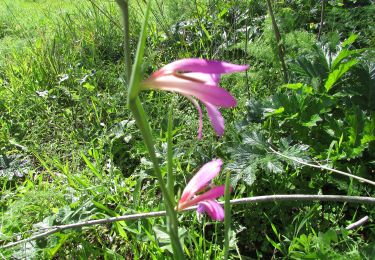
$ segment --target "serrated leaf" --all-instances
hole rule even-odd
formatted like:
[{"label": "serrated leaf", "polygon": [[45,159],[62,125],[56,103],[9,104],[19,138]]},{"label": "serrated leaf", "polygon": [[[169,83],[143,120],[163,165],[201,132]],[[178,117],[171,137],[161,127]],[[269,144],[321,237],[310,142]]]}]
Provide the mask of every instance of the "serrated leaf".
[{"label": "serrated leaf", "polygon": [[330,73],[326,82],[325,85],[326,92],[329,92],[335,83],[352,67],[359,62],[357,61],[359,60],[354,59],[340,65],[338,69],[336,69]]},{"label": "serrated leaf", "polygon": [[251,166],[246,167],[241,173],[242,178],[245,183],[250,186],[254,183],[256,179],[256,175],[254,169],[253,170],[253,165],[249,165]]},{"label": "serrated leaf", "polygon": [[266,117],[279,114],[283,113],[285,109],[284,107],[280,107],[276,109],[268,109],[264,115]]},{"label": "serrated leaf", "polygon": [[313,114],[308,122],[302,123],[302,125],[308,127],[312,127],[317,125],[316,123],[320,121],[322,121],[322,119],[318,114],[314,114],[314,116]]},{"label": "serrated leaf", "polygon": [[267,164],[267,168],[270,172],[275,173],[279,173],[283,172],[283,168],[282,164],[278,161],[268,161]]}]

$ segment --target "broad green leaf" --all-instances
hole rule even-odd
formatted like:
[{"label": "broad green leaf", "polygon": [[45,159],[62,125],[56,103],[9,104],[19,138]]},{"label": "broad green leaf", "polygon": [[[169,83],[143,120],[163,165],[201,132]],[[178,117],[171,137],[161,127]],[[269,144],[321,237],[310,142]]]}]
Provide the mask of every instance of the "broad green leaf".
[{"label": "broad green leaf", "polygon": [[351,34],[348,39],[347,39],[342,43],[342,47],[344,48],[350,45],[355,42],[355,41],[358,37],[359,36],[355,34]]},{"label": "broad green leaf", "polygon": [[332,62],[331,66],[331,70],[335,70],[338,65],[340,65],[342,60],[354,54],[357,54],[363,51],[361,50],[349,50],[345,49],[341,51],[340,52]]},{"label": "broad green leaf", "polygon": [[326,92],[329,92],[330,90],[337,81],[353,66],[358,63],[358,60],[354,59],[346,63],[340,65],[338,69],[335,70],[330,73],[326,82],[325,85]]}]

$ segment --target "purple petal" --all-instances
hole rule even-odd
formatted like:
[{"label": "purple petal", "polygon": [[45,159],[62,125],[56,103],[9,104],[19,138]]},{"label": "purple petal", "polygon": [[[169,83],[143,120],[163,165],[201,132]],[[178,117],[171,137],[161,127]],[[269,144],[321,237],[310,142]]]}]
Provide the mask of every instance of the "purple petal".
[{"label": "purple petal", "polygon": [[247,70],[248,66],[246,65],[238,65],[220,61],[200,59],[196,58],[191,58],[189,59],[184,59],[178,60],[168,64],[155,73],[155,75],[162,75],[169,72],[181,71],[184,72],[198,72],[210,74],[221,74]]},{"label": "purple petal", "polygon": [[203,188],[203,187],[207,186],[210,181],[220,173],[221,167],[223,163],[221,159],[216,159],[207,163],[201,167],[201,168],[189,182],[185,188],[180,199],[179,204],[182,204],[186,202],[192,198],[195,194],[197,192]]},{"label": "purple petal", "polygon": [[209,85],[199,82],[179,78],[173,75],[165,75],[167,76],[153,77],[143,82],[143,88],[157,89],[175,92],[190,96],[193,96],[202,101],[210,103],[216,106],[223,107],[231,107],[236,106],[236,101],[232,95],[226,90],[215,85]]},{"label": "purple petal", "polygon": [[222,136],[224,133],[224,120],[218,108],[215,106],[209,103],[205,102],[203,102],[206,107],[207,112],[211,122],[211,124],[218,136]]},{"label": "purple petal", "polygon": [[185,95],[183,95],[187,98],[192,102],[198,111],[199,115],[199,120],[198,135],[198,139],[201,139],[202,137],[203,121],[203,116],[201,108],[198,102],[194,99],[189,96]]},{"label": "purple petal", "polygon": [[224,210],[223,208],[217,201],[213,200],[206,200],[208,201],[203,201],[199,203],[197,210],[197,212],[201,214],[202,213],[206,212],[213,220],[222,221],[224,220]]}]

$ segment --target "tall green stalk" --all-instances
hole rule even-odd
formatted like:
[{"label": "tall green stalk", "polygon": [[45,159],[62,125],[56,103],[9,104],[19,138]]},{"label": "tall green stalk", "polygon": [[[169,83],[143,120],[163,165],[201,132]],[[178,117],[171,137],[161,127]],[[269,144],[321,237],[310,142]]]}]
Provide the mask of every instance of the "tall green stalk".
[{"label": "tall green stalk", "polygon": [[131,62],[130,43],[129,22],[129,13],[128,0],[116,0],[116,1],[120,8],[122,13],[123,18],[124,34],[124,51],[126,68],[125,68],[127,84],[131,83],[130,82],[131,70]]},{"label": "tall green stalk", "polygon": [[152,161],[155,175],[157,179],[162,192],[163,197],[168,219],[168,229],[171,241],[173,252],[176,259],[185,259],[182,247],[179,239],[178,232],[178,224],[176,212],[174,209],[174,204],[172,201],[163,178],[156,154],[154,144],[154,142],[151,131],[145,112],[141,103],[138,96],[135,101],[130,101],[129,106],[132,112],[138,127],[140,130],[145,143],[149,153],[151,161]]},{"label": "tall green stalk", "polygon": [[[140,130],[151,160],[153,164],[154,172],[155,176],[157,179],[162,193],[167,214],[168,230],[171,241],[173,251],[175,259],[185,259],[182,247],[179,239],[178,230],[178,224],[176,212],[174,206],[173,198],[169,192],[162,175],[160,167],[155,150],[155,144],[147,117],[139,97],[140,83],[142,74],[141,67],[143,60],[144,50],[146,42],[148,17],[150,12],[151,0],[148,1],[143,24],[138,43],[135,59],[132,72],[129,78],[129,86],[127,103],[135,119],[137,125]],[[123,13],[124,17],[128,17],[127,9],[124,9],[119,2],[127,5],[127,1],[123,0],[124,1],[117,0]],[[126,63],[130,62],[130,53],[125,54]],[[125,35],[129,32],[124,29],[125,37],[129,37],[129,35]],[[125,40],[125,45],[129,43]]]}]

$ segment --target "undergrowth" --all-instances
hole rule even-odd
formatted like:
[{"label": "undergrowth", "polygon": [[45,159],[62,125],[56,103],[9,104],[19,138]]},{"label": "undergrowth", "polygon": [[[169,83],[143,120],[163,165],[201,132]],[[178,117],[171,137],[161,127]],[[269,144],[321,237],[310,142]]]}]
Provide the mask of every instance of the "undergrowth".
[{"label": "undergrowth", "polygon": [[[256,0],[237,1],[196,1],[189,6],[183,1],[154,1],[150,18],[144,69],[145,76],[173,60],[189,57],[225,60],[234,63],[251,65],[246,73],[225,76],[220,84],[238,99],[237,108],[222,111],[226,122],[226,135],[220,139],[215,136],[208,123],[204,121],[204,139],[198,142],[195,135],[198,124],[195,108],[187,101],[175,95],[150,91],[141,94],[153,127],[163,174],[167,173],[166,157],[167,105],[172,105],[174,113],[174,158],[177,199],[187,182],[202,164],[214,158],[222,158],[226,163],[225,171],[231,171],[234,198],[270,194],[332,194],[374,196],[374,187],[329,172],[310,168],[278,156],[270,148],[295,159],[339,169],[374,181],[375,135],[375,98],[373,1],[331,1],[327,4],[321,40],[317,40],[320,18],[320,1],[282,1],[273,3],[285,50],[289,82],[284,82],[271,20],[265,2]],[[37,228],[141,212],[162,210],[161,197],[144,144],[126,104],[122,27],[118,9],[114,2],[86,1],[18,1],[3,1],[0,5],[0,184],[0,245],[30,236]],[[308,203],[283,202],[237,206],[233,207],[230,259],[274,258],[369,259],[375,255],[374,208],[368,205],[320,202]],[[3,258],[56,258],[161,259],[173,256],[164,218],[151,218],[59,232],[51,236],[0,252]],[[190,214],[179,215],[185,254],[192,259],[222,259],[224,224]],[[130,21],[132,56],[136,47],[145,5],[139,1],[131,2]],[[348,231],[344,227],[367,215],[370,221],[357,229]]]}]

